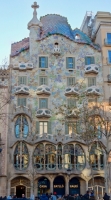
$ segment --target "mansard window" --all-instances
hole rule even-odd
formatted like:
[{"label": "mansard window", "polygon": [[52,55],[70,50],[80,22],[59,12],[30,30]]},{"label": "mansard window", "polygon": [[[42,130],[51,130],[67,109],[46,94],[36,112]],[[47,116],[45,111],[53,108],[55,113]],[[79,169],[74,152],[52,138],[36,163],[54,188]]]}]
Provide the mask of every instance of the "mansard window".
[{"label": "mansard window", "polygon": [[46,144],[45,149],[45,168],[48,170],[52,170],[56,168],[56,147],[55,146],[50,144]]},{"label": "mansard window", "polygon": [[26,106],[26,98],[18,97],[18,106]]},{"label": "mansard window", "polygon": [[21,142],[19,142],[16,147],[14,153],[14,167],[18,170],[24,170],[28,167],[29,159],[28,149],[25,143]]},{"label": "mansard window", "polygon": [[67,57],[66,60],[66,68],[69,69],[74,69],[75,67],[75,58],[73,57]]},{"label": "mansard window", "polygon": [[65,145],[64,150],[64,165],[65,169],[68,169],[66,170],[71,169],[69,170],[74,169],[80,171],[84,169],[85,165],[85,157],[84,152],[80,145],[76,144],[75,146],[71,144],[67,145]]},{"label": "mansard window", "polygon": [[48,108],[48,99],[46,98],[40,98],[39,101],[39,107],[40,109],[44,108]]},{"label": "mansard window", "polygon": [[67,77],[67,86],[74,86],[75,84],[75,77]]},{"label": "mansard window", "polygon": [[18,85],[23,84],[23,85],[27,85],[27,76],[19,76],[18,79]]},{"label": "mansard window", "polygon": [[48,57],[39,57],[39,68],[48,68]]},{"label": "mansard window", "polygon": [[16,120],[15,125],[15,136],[18,138],[22,137],[26,138],[27,137],[29,132],[29,128],[27,118],[23,115],[19,115]]},{"label": "mansard window", "polygon": [[88,87],[95,86],[96,86],[96,77],[88,77]]},{"label": "mansard window", "polygon": [[34,167],[38,169],[38,170],[42,170],[44,167],[44,147],[43,143],[41,143],[38,145],[37,146],[34,151],[34,158],[33,159],[34,163]]},{"label": "mansard window", "polygon": [[37,120],[36,125],[36,133],[42,136],[44,133],[47,134],[51,134],[51,122],[49,121],[50,122],[44,121],[40,121],[38,122]]},{"label": "mansard window", "polygon": [[85,65],[95,64],[95,60],[94,57],[90,57],[92,56],[88,57],[85,57]]},{"label": "mansard window", "polygon": [[103,150],[100,143],[97,142],[95,143],[91,146],[90,153],[90,162],[93,169],[94,170],[102,170],[104,167],[104,157]]},{"label": "mansard window", "polygon": [[48,81],[46,76],[41,76],[39,79],[39,85],[48,85]]}]

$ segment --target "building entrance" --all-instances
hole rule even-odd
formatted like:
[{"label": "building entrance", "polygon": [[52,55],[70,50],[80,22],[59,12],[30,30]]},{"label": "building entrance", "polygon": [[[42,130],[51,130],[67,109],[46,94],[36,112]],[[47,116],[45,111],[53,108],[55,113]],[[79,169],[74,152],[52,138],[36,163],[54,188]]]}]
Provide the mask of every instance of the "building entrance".
[{"label": "building entrance", "polygon": [[64,195],[65,193],[65,184],[64,177],[60,176],[59,176],[55,178],[53,184],[53,191],[56,192],[57,195]]},{"label": "building entrance", "polygon": [[76,178],[72,178],[69,182],[69,194],[72,195],[76,194],[80,194],[80,183],[78,179]]},{"label": "building entrance", "polygon": [[39,179],[38,182],[38,195],[40,195],[44,193],[49,193],[50,185],[50,181],[45,177],[43,177]]},{"label": "building entrance", "polygon": [[16,194],[17,198],[22,198],[22,194],[26,195],[26,187],[24,186],[18,185],[20,186],[16,186]]}]

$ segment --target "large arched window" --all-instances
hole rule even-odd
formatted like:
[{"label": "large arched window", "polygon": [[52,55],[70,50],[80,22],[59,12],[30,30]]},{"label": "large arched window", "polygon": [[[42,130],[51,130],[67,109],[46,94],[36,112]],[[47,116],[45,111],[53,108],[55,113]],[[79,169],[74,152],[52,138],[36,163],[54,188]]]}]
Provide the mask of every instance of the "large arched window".
[{"label": "large arched window", "polygon": [[54,145],[48,144],[45,146],[45,166],[47,170],[52,170],[56,168],[56,147]]},{"label": "large arched window", "polygon": [[28,136],[29,130],[28,122],[25,116],[23,115],[19,115],[17,118],[16,122],[15,123],[15,135],[17,138],[21,138],[19,137],[21,136],[25,138]]},{"label": "large arched window", "polygon": [[64,147],[64,165],[65,169],[69,170],[74,169],[80,171],[84,169],[85,165],[85,157],[84,152],[80,145],[77,144],[74,146],[71,144],[67,145]]},{"label": "large arched window", "polygon": [[90,161],[91,165],[94,170],[102,170],[104,167],[104,156],[102,148],[100,144],[100,143],[97,142],[95,143],[91,146],[90,153]]},{"label": "large arched window", "polygon": [[41,170],[42,168],[43,170],[44,164],[44,146],[42,143],[36,146],[38,147],[35,148],[34,155],[34,159],[33,162],[34,160],[34,165],[36,168]]},{"label": "large arched window", "polygon": [[14,167],[19,170],[23,170],[27,168],[28,167],[29,159],[28,149],[25,143],[21,142],[19,142],[16,147],[14,153]]}]

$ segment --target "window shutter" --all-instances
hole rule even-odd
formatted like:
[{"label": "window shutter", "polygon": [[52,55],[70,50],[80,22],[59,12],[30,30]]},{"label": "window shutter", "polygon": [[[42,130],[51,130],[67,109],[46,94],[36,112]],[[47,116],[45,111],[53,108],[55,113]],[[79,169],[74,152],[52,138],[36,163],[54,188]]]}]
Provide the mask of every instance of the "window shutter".
[{"label": "window shutter", "polygon": [[85,57],[85,65],[87,65],[87,57]]},{"label": "window shutter", "polygon": [[69,68],[68,63],[68,56],[66,59],[66,68]]},{"label": "window shutter", "polygon": [[39,68],[41,68],[41,57],[39,57]]},{"label": "window shutter", "polygon": [[75,58],[73,56],[73,69],[75,69]]},{"label": "window shutter", "polygon": [[36,134],[39,134],[39,121],[37,121],[36,124]]},{"label": "window shutter", "polygon": [[95,64],[95,60],[94,57],[91,57],[91,64]]},{"label": "window shutter", "polygon": [[65,135],[68,135],[69,133],[69,127],[68,123],[65,123]]},{"label": "window shutter", "polygon": [[51,127],[51,122],[49,120],[48,125],[48,134],[52,134]]},{"label": "window shutter", "polygon": [[48,57],[45,57],[45,68],[48,68]]}]

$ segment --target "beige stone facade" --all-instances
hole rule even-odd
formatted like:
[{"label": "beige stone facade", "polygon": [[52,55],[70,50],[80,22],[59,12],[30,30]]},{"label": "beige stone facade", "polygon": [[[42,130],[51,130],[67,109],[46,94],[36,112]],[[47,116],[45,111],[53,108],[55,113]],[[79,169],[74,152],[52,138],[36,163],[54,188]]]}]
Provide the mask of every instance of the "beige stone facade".
[{"label": "beige stone facade", "polygon": [[6,69],[0,69],[0,196],[6,196],[7,182],[7,141],[8,123],[8,117],[9,99],[8,81],[9,79],[9,71]]}]

